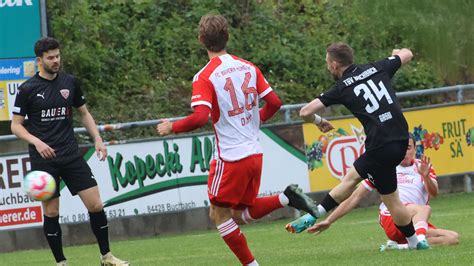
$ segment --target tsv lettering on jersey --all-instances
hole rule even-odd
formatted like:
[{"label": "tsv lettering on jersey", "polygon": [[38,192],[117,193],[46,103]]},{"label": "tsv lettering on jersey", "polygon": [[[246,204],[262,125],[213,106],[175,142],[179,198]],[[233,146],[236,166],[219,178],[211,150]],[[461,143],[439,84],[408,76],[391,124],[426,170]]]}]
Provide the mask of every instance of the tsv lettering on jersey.
[{"label": "tsv lettering on jersey", "polygon": [[27,6],[31,6],[33,5],[32,0],[0,0],[0,8],[7,7],[23,6],[24,3]]},{"label": "tsv lettering on jersey", "polygon": [[375,67],[371,67],[360,74],[358,75],[352,76],[344,80],[343,81],[346,86],[350,85],[357,81],[362,80],[376,73],[377,73],[377,69]]}]

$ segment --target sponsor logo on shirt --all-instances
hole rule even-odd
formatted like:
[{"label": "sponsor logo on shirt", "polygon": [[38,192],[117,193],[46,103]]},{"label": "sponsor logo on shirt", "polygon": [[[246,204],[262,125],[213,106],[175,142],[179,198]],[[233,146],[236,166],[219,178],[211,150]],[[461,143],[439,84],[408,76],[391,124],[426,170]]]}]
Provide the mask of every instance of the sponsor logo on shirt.
[{"label": "sponsor logo on shirt", "polygon": [[57,120],[61,120],[65,119],[68,113],[67,108],[65,107],[57,107],[55,108],[50,108],[41,110],[41,121],[43,122]]}]

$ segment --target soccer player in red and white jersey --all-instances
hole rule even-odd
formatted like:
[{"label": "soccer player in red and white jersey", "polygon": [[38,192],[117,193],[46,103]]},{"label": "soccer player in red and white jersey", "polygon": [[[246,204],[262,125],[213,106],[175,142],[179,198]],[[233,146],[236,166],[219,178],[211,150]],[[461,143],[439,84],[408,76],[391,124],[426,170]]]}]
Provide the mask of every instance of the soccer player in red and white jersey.
[{"label": "soccer player in red and white jersey", "polygon": [[[429,205],[429,199],[438,195],[438,187],[436,174],[432,166],[428,157],[424,156],[420,159],[415,159],[415,153],[414,136],[410,134],[409,144],[404,159],[396,169],[397,177],[397,185],[401,202],[406,205],[412,219],[418,239],[421,240],[426,238],[430,245],[453,245],[459,242],[458,234],[454,231],[437,228],[428,222],[431,214],[431,209]],[[367,179],[362,181],[359,186],[350,197],[341,204],[323,221],[309,228],[307,232],[318,234],[327,229],[331,224],[354,208],[369,192],[374,190],[374,185]],[[391,215],[384,203],[381,202],[379,216],[380,224],[384,230],[392,245],[385,246],[389,248],[408,248],[406,238],[396,227]],[[403,245],[393,245],[393,241]]]},{"label": "soccer player in red and white jersey", "polygon": [[[258,136],[260,124],[268,119],[280,109],[281,101],[265,79],[259,68],[250,62],[227,53],[225,49],[229,37],[226,20],[223,16],[207,15],[202,17],[199,26],[199,41],[206,47],[210,61],[194,76],[191,103],[194,112],[187,117],[173,123],[165,119],[157,126],[158,133],[163,136],[172,133],[187,132],[203,126],[208,122],[209,113],[211,114],[216,140],[214,159],[211,163],[208,182],[208,196],[211,202],[210,215],[223,239],[243,265],[258,265],[248,246],[244,235],[237,224],[242,222],[247,223],[254,219],[258,219],[275,210],[287,205],[314,214],[316,204],[295,185],[288,186],[282,194],[265,197],[256,198],[259,190],[263,156]],[[259,109],[259,98],[266,102],[263,108]]]}]

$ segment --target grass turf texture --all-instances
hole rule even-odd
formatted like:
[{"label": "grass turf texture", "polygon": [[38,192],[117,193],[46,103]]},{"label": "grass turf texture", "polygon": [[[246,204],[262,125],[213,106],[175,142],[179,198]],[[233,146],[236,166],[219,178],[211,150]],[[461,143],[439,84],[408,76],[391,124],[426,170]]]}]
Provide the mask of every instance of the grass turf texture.
[{"label": "grass turf texture", "polygon": [[[423,265],[474,265],[474,193],[463,193],[459,194],[443,195],[431,201],[433,212],[431,220],[438,227],[457,231],[460,235],[460,244],[456,246],[438,247],[425,251],[389,251],[382,253],[378,251],[379,246],[387,239],[378,224],[377,207],[373,207],[355,210],[340,220],[325,232],[317,236],[304,233],[293,235],[286,232],[283,227],[289,220],[260,223],[242,227],[251,249],[261,265]],[[114,254],[121,258],[128,260],[134,265],[239,265],[237,260],[221,239],[215,230],[177,235],[166,235],[154,238],[119,241],[111,243]],[[50,250],[46,250],[25,251],[0,254],[0,265],[55,265]],[[65,253],[70,265],[98,265],[98,248],[94,245],[65,247]]]}]

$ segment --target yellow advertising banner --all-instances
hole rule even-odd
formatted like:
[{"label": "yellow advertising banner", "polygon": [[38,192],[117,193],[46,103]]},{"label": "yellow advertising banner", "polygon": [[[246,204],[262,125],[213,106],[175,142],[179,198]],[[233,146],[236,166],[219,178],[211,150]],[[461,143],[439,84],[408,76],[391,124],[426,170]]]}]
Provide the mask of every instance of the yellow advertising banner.
[{"label": "yellow advertising banner", "polygon": [[0,59],[0,121],[11,120],[14,103],[17,93],[18,87],[25,81],[36,74],[37,68],[34,58],[20,58],[18,59]]},{"label": "yellow advertising banner", "polygon": [[0,81],[0,121],[11,120],[12,113],[14,103],[18,87],[26,80],[12,80],[8,81]]},{"label": "yellow advertising banner", "polygon": [[[447,107],[443,107],[404,112],[411,132],[415,135],[416,143],[416,155],[418,159],[423,154],[429,157],[437,174],[442,175],[474,171],[474,104],[467,104]],[[310,182],[310,190],[314,192],[331,189],[338,184],[357,158],[365,151],[365,135],[362,126],[356,118],[331,120],[335,130],[325,134],[320,132],[314,124],[309,123],[303,124],[303,129]]]}]

